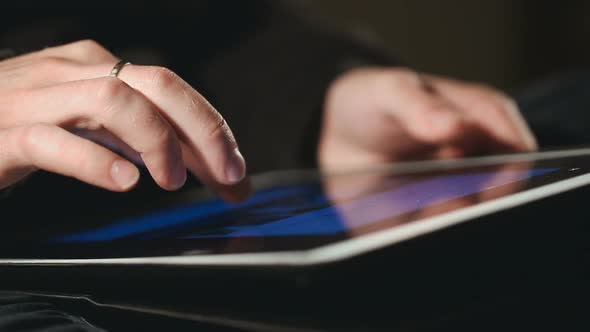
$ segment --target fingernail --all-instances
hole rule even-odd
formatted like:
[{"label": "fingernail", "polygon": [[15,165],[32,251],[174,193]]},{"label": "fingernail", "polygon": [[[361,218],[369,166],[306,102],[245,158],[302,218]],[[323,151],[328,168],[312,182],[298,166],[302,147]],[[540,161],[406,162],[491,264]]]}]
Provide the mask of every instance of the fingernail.
[{"label": "fingernail", "polygon": [[229,184],[235,184],[241,181],[245,177],[246,173],[246,165],[245,160],[237,147],[230,154],[226,168],[226,179]]},{"label": "fingernail", "polygon": [[134,186],[137,182],[140,175],[138,170],[135,166],[128,162],[123,160],[116,160],[112,165],[111,171],[111,175],[113,179],[119,186],[123,190],[127,190]]},{"label": "fingernail", "polygon": [[172,177],[171,179],[171,183],[172,187],[176,190],[181,188],[182,187],[183,187],[186,182],[187,178],[187,174],[186,167],[181,163],[174,172]]}]

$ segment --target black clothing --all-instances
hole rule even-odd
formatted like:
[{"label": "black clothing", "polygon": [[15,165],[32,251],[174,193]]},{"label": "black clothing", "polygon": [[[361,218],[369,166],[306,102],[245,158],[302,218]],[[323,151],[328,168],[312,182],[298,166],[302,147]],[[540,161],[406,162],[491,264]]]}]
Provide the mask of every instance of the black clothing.
[{"label": "black clothing", "polygon": [[534,84],[515,97],[524,116],[535,135],[541,148],[584,145],[590,143],[590,132],[588,123],[590,119],[590,71],[585,70],[564,73]]}]

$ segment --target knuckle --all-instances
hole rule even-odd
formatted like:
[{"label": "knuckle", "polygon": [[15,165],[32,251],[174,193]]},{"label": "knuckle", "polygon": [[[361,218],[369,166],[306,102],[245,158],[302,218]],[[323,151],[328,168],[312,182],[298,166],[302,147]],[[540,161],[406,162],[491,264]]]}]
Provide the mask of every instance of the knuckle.
[{"label": "knuckle", "polygon": [[52,56],[47,56],[49,57],[44,57],[39,60],[36,65],[36,73],[42,73],[42,75],[46,76],[50,75],[54,76],[54,75],[63,73],[66,68],[70,66],[70,62],[66,59]]},{"label": "knuckle", "polygon": [[164,151],[168,152],[172,151],[176,149],[176,145],[179,144],[176,134],[172,129],[164,123],[160,123],[157,125],[153,125],[148,128],[146,128],[145,132],[148,138],[144,140],[142,140],[136,148],[137,152],[142,153],[155,152],[159,151],[160,152]]},{"label": "knuckle", "polygon": [[176,136],[172,129],[170,127],[163,125],[159,125],[161,126],[156,126],[154,129],[153,135],[154,139],[154,144],[158,146],[163,146],[168,147],[170,146],[175,142]]},{"label": "knuckle", "polygon": [[415,71],[409,68],[403,67],[395,68],[391,69],[387,78],[395,85],[412,85],[421,84],[421,78],[419,74]]},{"label": "knuckle", "polygon": [[148,67],[147,70],[150,73],[152,82],[154,87],[161,89],[165,89],[178,84],[180,78],[176,73],[169,69],[165,67]]},{"label": "knuckle", "polygon": [[159,131],[165,130],[161,128],[167,128],[167,126],[162,118],[157,111],[150,108],[148,109],[141,108],[136,110],[133,116],[133,120],[134,124],[140,127],[145,128],[153,128]]},{"label": "knuckle", "polygon": [[91,39],[85,39],[83,40],[77,41],[70,44],[68,46],[73,48],[77,51],[81,53],[90,54],[100,52],[104,52],[107,50],[96,41]]},{"label": "knuckle", "polygon": [[154,113],[150,114],[146,114],[144,120],[151,129],[154,144],[161,146],[165,145],[169,145],[174,141],[176,137],[176,133],[174,131],[161,117]]},{"label": "knuckle", "polygon": [[218,113],[216,113],[216,116],[212,119],[211,124],[209,128],[208,133],[209,138],[216,140],[217,139],[228,139],[233,140],[233,136],[229,127],[227,123],[223,117]]},{"label": "knuckle", "polygon": [[101,105],[106,106],[107,109],[113,105],[117,101],[127,98],[131,93],[130,88],[124,82],[120,80],[115,78],[108,77],[99,81],[98,86],[96,90],[96,96],[98,100]]},{"label": "knuckle", "polygon": [[133,91],[124,82],[115,78],[107,77],[94,82],[96,85],[90,88],[93,88],[91,98],[94,99],[94,106],[96,110],[96,114],[95,115],[98,122],[103,122],[111,120],[119,110],[120,110],[130,101]]},{"label": "knuckle", "polygon": [[105,48],[97,42],[91,39],[87,39],[79,41],[66,45],[70,50],[70,52],[76,55],[76,57],[83,61],[98,62],[103,62],[110,61],[115,57]]},{"label": "knuckle", "polygon": [[175,133],[168,123],[155,111],[139,111],[139,113],[133,116],[133,119],[135,126],[144,129],[149,130],[154,143],[157,145],[164,145],[169,142],[175,137]]},{"label": "knuckle", "polygon": [[25,155],[29,157],[29,159],[33,159],[40,146],[48,140],[48,135],[51,131],[51,126],[46,124],[34,124],[25,126],[20,130],[20,134],[17,139],[20,147]]}]

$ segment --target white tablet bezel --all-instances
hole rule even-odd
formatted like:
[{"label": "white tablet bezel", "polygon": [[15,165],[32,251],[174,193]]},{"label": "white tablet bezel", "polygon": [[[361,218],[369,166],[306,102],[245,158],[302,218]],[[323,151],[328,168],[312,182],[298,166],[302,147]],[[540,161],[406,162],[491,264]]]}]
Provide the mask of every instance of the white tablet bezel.
[{"label": "white tablet bezel", "polygon": [[[0,265],[69,266],[120,265],[168,266],[307,266],[330,263],[346,259],[366,253],[480,217],[555,195],[590,184],[590,172],[582,175],[530,189],[454,211],[397,226],[393,228],[368,234],[312,249],[301,251],[272,252],[239,254],[226,254],[162,257],[121,258],[103,259],[0,259]],[[396,171],[411,170],[430,170],[440,168],[452,168],[482,166],[521,161],[546,160],[590,155],[590,148],[582,149],[496,156],[491,157],[467,158],[462,160],[406,163],[395,165]]]}]

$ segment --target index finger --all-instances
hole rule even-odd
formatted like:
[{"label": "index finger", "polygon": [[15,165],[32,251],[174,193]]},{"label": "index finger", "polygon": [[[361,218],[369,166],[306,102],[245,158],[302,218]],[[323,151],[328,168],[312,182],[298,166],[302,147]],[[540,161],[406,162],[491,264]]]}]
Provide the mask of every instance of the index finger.
[{"label": "index finger", "polygon": [[141,92],[157,106],[162,111],[164,116],[174,128],[179,137],[196,157],[204,163],[199,169],[190,168],[192,172],[207,183],[215,182],[224,185],[233,185],[242,181],[246,173],[245,161],[238,148],[237,143],[230,128],[221,115],[203,96],[177,75],[166,68],[128,65],[120,72],[119,77],[135,89]]}]

